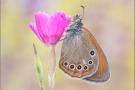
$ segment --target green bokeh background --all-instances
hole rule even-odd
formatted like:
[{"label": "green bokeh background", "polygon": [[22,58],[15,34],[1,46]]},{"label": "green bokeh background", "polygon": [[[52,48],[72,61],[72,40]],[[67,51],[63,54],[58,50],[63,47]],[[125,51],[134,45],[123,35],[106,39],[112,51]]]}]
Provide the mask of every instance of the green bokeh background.
[{"label": "green bokeh background", "polygon": [[49,90],[48,86],[47,69],[47,52],[46,47],[36,36],[29,27],[29,23],[34,22],[34,16],[35,12],[42,11],[50,15],[55,11],[64,11],[68,15],[72,17],[77,14],[82,14],[82,8],[79,7],[82,5],[85,7],[85,13],[83,21],[84,26],[93,34],[99,43],[105,54],[108,60],[110,68],[111,74],[111,79],[107,82],[103,84],[91,84],[78,80],[72,79],[63,74],[58,67],[58,63],[60,51],[61,41],[56,46],[56,60],[57,58],[56,67],[56,74],[54,90],[134,90],[134,0],[1,0],[1,90],[40,90],[37,78],[35,65],[34,64],[34,53],[32,45],[35,43],[37,49],[41,59],[44,73],[45,83],[45,90]]}]

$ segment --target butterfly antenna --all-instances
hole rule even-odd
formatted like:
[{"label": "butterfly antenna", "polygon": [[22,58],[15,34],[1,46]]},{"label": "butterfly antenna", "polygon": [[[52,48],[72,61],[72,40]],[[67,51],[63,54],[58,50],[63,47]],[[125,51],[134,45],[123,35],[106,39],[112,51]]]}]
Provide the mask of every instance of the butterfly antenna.
[{"label": "butterfly antenna", "polygon": [[69,22],[74,22],[72,21],[67,20],[64,16],[61,15],[62,18]]},{"label": "butterfly antenna", "polygon": [[81,20],[83,19],[84,15],[84,8],[85,10],[84,6],[80,6],[83,8],[83,14]]}]

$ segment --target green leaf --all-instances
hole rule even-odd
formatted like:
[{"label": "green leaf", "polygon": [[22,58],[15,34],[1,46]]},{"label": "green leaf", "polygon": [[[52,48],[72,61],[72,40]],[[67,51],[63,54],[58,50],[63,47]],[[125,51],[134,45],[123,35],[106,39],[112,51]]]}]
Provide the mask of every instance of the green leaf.
[{"label": "green leaf", "polygon": [[36,71],[38,78],[39,83],[41,88],[43,89],[44,85],[43,73],[41,61],[37,53],[35,45],[33,44],[35,55],[35,61]]}]

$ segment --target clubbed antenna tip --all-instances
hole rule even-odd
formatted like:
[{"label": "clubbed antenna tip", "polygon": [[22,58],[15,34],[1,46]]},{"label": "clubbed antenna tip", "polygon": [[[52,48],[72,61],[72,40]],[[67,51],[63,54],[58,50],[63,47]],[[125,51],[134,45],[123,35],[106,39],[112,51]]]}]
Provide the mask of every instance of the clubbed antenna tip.
[{"label": "clubbed antenna tip", "polygon": [[81,20],[83,19],[84,15],[84,6],[81,5],[81,6],[83,9],[83,14]]}]

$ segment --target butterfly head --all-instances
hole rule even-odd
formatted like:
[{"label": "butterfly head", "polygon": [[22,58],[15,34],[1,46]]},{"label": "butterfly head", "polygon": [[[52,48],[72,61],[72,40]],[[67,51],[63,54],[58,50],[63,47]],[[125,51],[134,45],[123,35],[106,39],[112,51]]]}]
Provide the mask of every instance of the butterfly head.
[{"label": "butterfly head", "polygon": [[72,28],[78,28],[83,26],[82,19],[81,20],[80,15],[76,15],[76,17],[75,15],[72,22],[74,22],[70,24],[69,27]]},{"label": "butterfly head", "polygon": [[84,14],[84,8],[85,7],[81,6],[83,9],[83,14],[81,18],[80,19],[80,15],[75,15],[73,19],[74,20],[70,22],[72,22],[67,29],[67,31],[76,30],[81,30],[81,29],[83,25],[82,21]]}]

